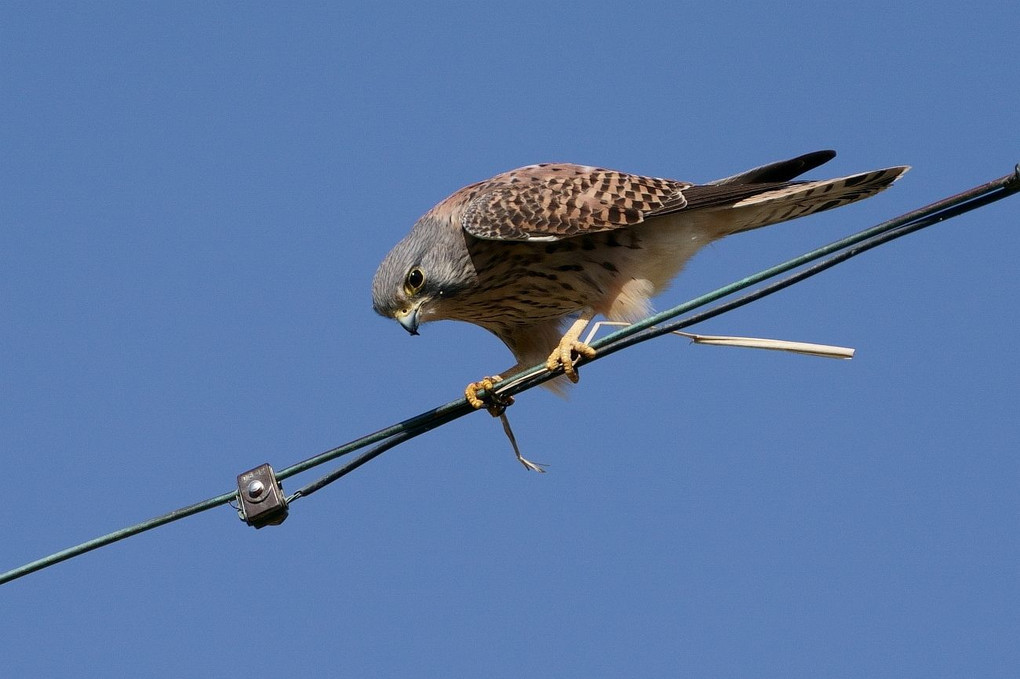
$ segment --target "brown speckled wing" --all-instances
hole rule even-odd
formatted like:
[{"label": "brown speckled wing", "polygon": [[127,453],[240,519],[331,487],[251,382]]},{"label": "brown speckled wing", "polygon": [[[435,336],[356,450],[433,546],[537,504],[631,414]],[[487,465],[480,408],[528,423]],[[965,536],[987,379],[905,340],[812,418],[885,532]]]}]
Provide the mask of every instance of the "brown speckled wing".
[{"label": "brown speckled wing", "polygon": [[607,169],[567,164],[538,164],[517,169],[460,190],[434,208],[438,211],[445,211],[469,233],[481,239],[521,241],[526,240],[556,240],[586,233],[605,231],[637,224],[652,216],[682,209],[687,203],[682,191],[692,185],[684,182],[632,175]]}]

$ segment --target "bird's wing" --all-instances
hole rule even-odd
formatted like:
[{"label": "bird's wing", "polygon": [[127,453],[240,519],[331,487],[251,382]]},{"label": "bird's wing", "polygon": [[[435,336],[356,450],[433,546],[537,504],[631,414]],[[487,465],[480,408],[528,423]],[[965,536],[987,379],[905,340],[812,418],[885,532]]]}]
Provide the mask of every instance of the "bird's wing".
[{"label": "bird's wing", "polygon": [[906,171],[907,167],[894,167],[829,180],[790,181],[795,177],[826,162],[836,154],[831,151],[821,151],[756,168],[712,183],[699,185],[675,180],[640,176],[601,168],[567,164],[542,164],[519,168],[462,189],[435,207],[477,239],[516,241],[550,241],[631,226],[657,216],[683,211],[758,207],[761,214],[749,212],[728,227],[731,231],[750,229],[847,204],[882,191]]},{"label": "bird's wing", "polygon": [[517,169],[460,190],[438,206],[436,210],[449,210],[453,218],[470,234],[481,239],[521,241],[530,240],[556,240],[588,233],[611,230],[640,223],[648,217],[681,209],[688,203],[681,191],[693,185],[685,182],[632,175],[607,169],[567,164],[540,164]]}]

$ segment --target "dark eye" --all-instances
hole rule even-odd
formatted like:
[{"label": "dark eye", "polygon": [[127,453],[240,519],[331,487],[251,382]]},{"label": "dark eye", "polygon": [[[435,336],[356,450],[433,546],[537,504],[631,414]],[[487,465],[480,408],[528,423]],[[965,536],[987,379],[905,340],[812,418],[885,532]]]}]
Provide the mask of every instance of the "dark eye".
[{"label": "dark eye", "polygon": [[425,281],[425,277],[423,272],[420,268],[416,267],[409,271],[405,280],[405,290],[409,293],[415,293],[421,289]]}]

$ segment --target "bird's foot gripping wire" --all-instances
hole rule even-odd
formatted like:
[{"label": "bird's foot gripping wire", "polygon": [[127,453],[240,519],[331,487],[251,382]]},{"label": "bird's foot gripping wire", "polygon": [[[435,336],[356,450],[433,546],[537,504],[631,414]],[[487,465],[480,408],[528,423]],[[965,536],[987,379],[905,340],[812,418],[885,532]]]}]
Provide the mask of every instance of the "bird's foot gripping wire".
[{"label": "bird's foot gripping wire", "polygon": [[[502,376],[496,375],[495,376],[485,377],[479,381],[468,384],[465,390],[465,397],[470,405],[476,409],[486,408],[493,417],[499,417],[514,401],[512,396],[504,396],[497,394],[493,391],[493,386],[502,380]],[[478,396],[478,391],[485,391],[487,396],[483,399]]]},{"label": "bird's foot gripping wire", "polygon": [[564,337],[558,346],[547,359],[546,364],[547,371],[554,371],[561,366],[566,377],[576,384],[580,380],[574,363],[582,358],[589,359],[596,357],[596,350],[587,344],[575,338]]}]

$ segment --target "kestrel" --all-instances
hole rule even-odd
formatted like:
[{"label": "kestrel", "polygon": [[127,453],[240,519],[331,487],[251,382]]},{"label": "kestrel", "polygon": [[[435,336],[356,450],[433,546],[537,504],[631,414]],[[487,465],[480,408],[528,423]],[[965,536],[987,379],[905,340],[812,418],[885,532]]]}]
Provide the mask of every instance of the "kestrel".
[{"label": "kestrel", "polygon": [[[578,381],[573,356],[592,358],[595,350],[578,340],[585,327],[598,313],[613,321],[634,321],[648,314],[651,298],[664,289],[700,248],[725,236],[789,220],[855,202],[883,191],[910,168],[898,166],[828,180],[792,181],[833,158],[836,152],[825,150],[766,165],[706,184],[634,175],[608,169],[570,164],[536,164],[510,171],[460,189],[427,212],[383,260],[373,280],[373,305],[378,314],[395,319],[413,336],[422,322],[445,319],[467,321],[490,331],[506,344],[518,362],[498,375],[468,385],[464,395],[475,409],[486,405],[476,394],[498,381],[544,361],[550,371],[561,369],[571,381]],[[565,320],[577,317],[564,333]]]}]

